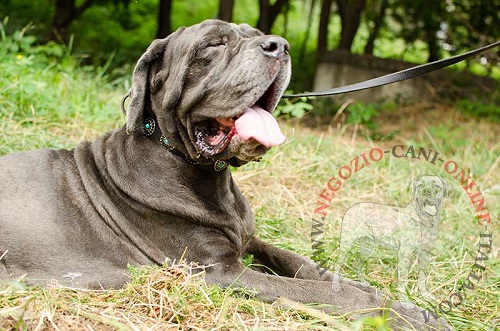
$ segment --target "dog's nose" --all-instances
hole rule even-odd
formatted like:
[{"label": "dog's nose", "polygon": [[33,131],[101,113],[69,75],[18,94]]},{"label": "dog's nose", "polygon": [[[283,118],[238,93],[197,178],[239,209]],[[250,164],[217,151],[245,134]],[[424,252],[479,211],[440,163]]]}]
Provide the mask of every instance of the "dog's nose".
[{"label": "dog's nose", "polygon": [[261,49],[266,55],[278,58],[283,58],[288,57],[288,54],[290,47],[287,41],[283,38],[276,36],[270,36],[260,44]]}]

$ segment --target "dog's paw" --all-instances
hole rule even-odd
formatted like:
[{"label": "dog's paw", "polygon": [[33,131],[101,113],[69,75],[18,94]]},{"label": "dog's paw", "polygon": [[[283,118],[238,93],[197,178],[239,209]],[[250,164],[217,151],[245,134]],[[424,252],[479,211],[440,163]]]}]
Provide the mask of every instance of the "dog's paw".
[{"label": "dog's paw", "polygon": [[438,316],[432,311],[423,309],[407,302],[393,301],[389,307],[395,312],[389,316],[389,326],[395,330],[434,330],[451,331],[455,329],[443,318]]}]

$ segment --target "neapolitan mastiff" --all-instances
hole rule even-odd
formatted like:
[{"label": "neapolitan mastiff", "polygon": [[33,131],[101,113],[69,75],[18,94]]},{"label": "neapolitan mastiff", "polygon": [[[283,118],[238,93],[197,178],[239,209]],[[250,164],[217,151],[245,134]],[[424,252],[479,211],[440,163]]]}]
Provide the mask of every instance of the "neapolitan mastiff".
[{"label": "neapolitan mastiff", "polygon": [[[282,37],[265,35],[249,26],[210,20],[188,28],[181,28],[163,40],[155,40],[138,62],[133,74],[130,102],[125,127],[106,134],[93,142],[83,142],[73,150],[39,150],[0,157],[0,277],[5,279],[26,274],[31,283],[46,283],[52,279],[71,287],[99,288],[120,287],[127,281],[127,265],[162,264],[168,256],[172,260],[181,258],[211,266],[206,269],[206,282],[227,287],[232,286],[256,291],[262,299],[271,301],[281,297],[307,303],[330,303],[338,313],[374,308],[391,307],[395,326],[412,325],[419,329],[447,324],[441,319],[426,319],[422,309],[404,309],[399,302],[389,300],[372,288],[364,289],[355,282],[342,278],[341,291],[332,292],[330,272],[321,276],[315,264],[309,259],[272,246],[255,237],[255,223],[252,210],[232,179],[228,165],[237,166],[257,160],[271,147],[282,143],[285,138],[271,114],[290,79],[289,44]],[[239,258],[252,253],[256,261],[272,269],[277,275],[246,268]],[[371,309],[371,314],[382,314],[384,309]]]}]

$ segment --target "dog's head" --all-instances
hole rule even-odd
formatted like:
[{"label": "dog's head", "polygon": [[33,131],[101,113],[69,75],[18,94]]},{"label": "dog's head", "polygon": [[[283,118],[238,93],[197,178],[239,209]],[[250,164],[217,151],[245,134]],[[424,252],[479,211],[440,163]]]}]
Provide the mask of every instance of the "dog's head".
[{"label": "dog's head", "polygon": [[410,186],[410,190],[413,197],[412,203],[420,217],[428,218],[432,218],[438,215],[444,198],[447,198],[449,194],[449,184],[444,180],[438,176],[432,176],[428,175],[426,176],[422,176],[412,181]]},{"label": "dog's head", "polygon": [[290,80],[291,65],[288,53],[289,46],[286,40],[277,36],[264,35],[258,30],[244,24],[240,25],[214,20],[209,20],[187,28],[181,28],[166,38],[154,41],[138,61],[133,74],[130,105],[127,111],[127,132],[143,132],[143,120],[152,113],[161,131],[169,140],[174,147],[199,163],[222,159],[233,165],[240,165],[259,158],[271,147],[282,143],[285,139],[275,119],[271,115]]}]

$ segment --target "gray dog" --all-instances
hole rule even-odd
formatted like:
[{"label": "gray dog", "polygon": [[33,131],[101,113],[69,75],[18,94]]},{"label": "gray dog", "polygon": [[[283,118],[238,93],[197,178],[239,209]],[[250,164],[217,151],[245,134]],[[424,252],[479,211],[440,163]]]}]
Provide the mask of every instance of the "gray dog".
[{"label": "gray dog", "polygon": [[[270,147],[280,144],[285,139],[271,114],[290,80],[289,44],[282,37],[265,35],[247,25],[238,25],[212,20],[187,28],[182,28],[163,40],[155,40],[139,60],[134,71],[126,124],[123,128],[106,134],[94,142],[83,142],[73,150],[40,150],[0,157],[0,277],[6,279],[26,274],[29,282],[45,284],[52,279],[71,287],[99,288],[120,287],[127,281],[127,265],[162,264],[168,256],[172,261],[180,258],[206,265],[206,283],[256,291],[260,298],[270,301],[283,297],[300,302],[329,304],[339,313],[369,309],[372,314],[384,314],[383,308],[390,306],[393,325],[401,327],[410,325],[422,329],[448,325],[443,319],[429,318],[421,308],[405,310],[397,300],[392,302],[372,288],[364,289],[356,282],[341,278],[341,291],[333,292],[331,286],[332,273],[320,274],[315,264],[309,259],[272,246],[255,237],[255,222],[251,208],[234,183],[227,165],[238,166],[259,159]],[[245,267],[239,258],[251,253],[256,261],[277,273],[269,274]]]},{"label": "gray dog", "polygon": [[[406,207],[399,207],[374,203],[359,203],[349,208],[344,215],[342,222],[342,231],[335,272],[337,276],[348,255],[350,250],[357,246],[366,252],[366,248],[370,248],[363,239],[368,239],[379,246],[384,246],[396,251],[398,260],[398,287],[400,300],[408,300],[406,295],[409,272],[414,261],[418,261],[418,286],[421,294],[428,299],[434,299],[428,291],[425,284],[430,254],[439,233],[439,225],[442,203],[449,193],[449,184],[438,176],[426,175],[413,180],[410,185],[411,201]],[[340,285],[334,276],[333,289],[339,291]]]}]

